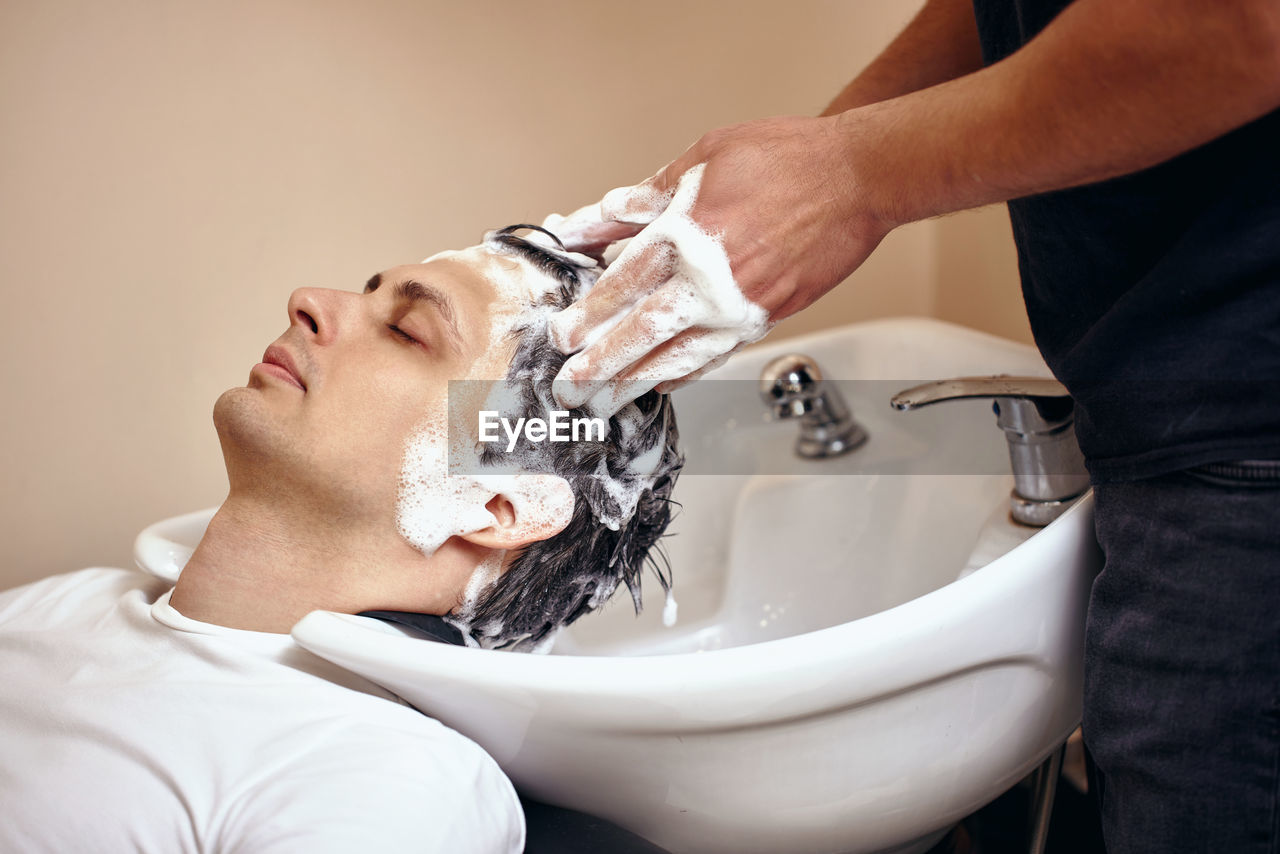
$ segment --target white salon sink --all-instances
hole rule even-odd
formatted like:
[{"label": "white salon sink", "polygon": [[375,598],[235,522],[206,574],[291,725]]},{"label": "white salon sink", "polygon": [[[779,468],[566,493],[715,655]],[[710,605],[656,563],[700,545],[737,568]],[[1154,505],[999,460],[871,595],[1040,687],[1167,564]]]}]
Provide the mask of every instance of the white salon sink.
[{"label": "white salon sink", "polygon": [[[940,377],[1004,373],[1049,376],[1034,349],[935,320],[901,319],[860,324],[746,351],[704,381],[677,393],[677,410],[689,462],[673,496],[683,507],[664,542],[675,580],[680,619],[664,627],[659,587],[647,583],[648,609],[637,619],[624,593],[565,632],[547,657],[469,649],[411,639],[367,618],[316,612],[295,626],[294,637],[312,651],[375,680],[484,745],[527,795],[612,819],[676,853],[924,852],[955,822],[989,802],[1039,764],[1079,723],[1084,617],[1090,583],[1101,565],[1093,535],[1091,494],[1039,532],[1008,521],[1006,500],[1012,484],[1004,440],[986,401],[959,401],[901,414],[887,404],[894,391]],[[796,424],[764,421],[754,382],[764,364],[787,351],[807,354],[837,381],[871,438],[863,448],[836,460],[802,461],[792,455]],[[139,539],[139,562],[175,573],[203,527],[199,513],[155,525]]]}]

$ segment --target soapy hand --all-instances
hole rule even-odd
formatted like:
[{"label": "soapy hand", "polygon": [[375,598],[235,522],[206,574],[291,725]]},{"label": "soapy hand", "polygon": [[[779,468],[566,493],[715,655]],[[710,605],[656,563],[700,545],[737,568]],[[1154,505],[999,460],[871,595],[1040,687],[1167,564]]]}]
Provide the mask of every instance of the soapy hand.
[{"label": "soapy hand", "polygon": [[762,337],[773,324],[810,304],[857,269],[893,226],[861,197],[855,136],[840,118],[793,117],[761,120],[713,131],[648,181],[612,191],[600,202],[549,224],[570,249],[597,254],[612,241],[636,235],[587,296],[550,319],[551,340],[564,353],[574,353],[559,373],[554,387],[557,400],[568,408],[583,406],[605,417],[652,388],[667,392],[721,364],[736,350]]},{"label": "soapy hand", "polygon": [[597,202],[581,208],[566,216],[552,213],[544,221],[541,226],[556,235],[568,250],[584,254],[599,261],[608,247],[617,242],[633,236],[639,232],[643,226],[629,223],[604,220],[601,213],[601,203]]}]

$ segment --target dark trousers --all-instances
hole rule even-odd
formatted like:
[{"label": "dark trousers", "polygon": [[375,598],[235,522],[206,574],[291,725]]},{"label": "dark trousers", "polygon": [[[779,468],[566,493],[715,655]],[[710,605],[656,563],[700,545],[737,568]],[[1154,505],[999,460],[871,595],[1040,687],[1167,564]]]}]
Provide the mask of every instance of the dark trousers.
[{"label": "dark trousers", "polygon": [[1277,854],[1280,844],[1280,463],[1210,466],[1142,481],[1095,486],[1097,532],[1106,562],[1092,589],[1086,638],[1084,733],[1109,854],[1196,852],[1207,854]]}]

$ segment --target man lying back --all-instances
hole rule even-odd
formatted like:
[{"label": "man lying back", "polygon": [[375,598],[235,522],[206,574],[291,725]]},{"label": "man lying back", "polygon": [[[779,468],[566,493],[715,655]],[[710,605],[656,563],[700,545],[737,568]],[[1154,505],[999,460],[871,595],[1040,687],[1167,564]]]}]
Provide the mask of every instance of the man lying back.
[{"label": "man lying back", "polygon": [[518,424],[553,411],[551,381],[565,358],[547,343],[545,318],[589,289],[601,270],[588,258],[563,251],[550,236],[513,227],[489,234],[481,245],[379,273],[358,293],[301,288],[288,301],[290,326],[251,371],[248,386],[223,393],[213,410],[231,488],[175,585],[128,570],[91,569],[46,579],[0,594],[0,852],[132,851],[181,852],[521,851],[524,832],[519,804],[506,777],[477,745],[400,702],[387,691],[292,644],[288,630],[310,610],[431,616],[469,645],[518,649],[545,648],[560,627],[601,604],[622,581],[639,607],[640,570],[670,517],[668,498],[680,463],[670,400],[651,392],[607,420],[607,430],[576,441],[482,442],[477,411]]}]

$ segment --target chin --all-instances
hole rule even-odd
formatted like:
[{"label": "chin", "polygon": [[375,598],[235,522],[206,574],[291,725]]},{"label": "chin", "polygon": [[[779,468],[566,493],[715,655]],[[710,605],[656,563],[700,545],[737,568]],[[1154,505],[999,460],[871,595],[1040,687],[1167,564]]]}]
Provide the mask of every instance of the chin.
[{"label": "chin", "polygon": [[260,396],[256,395],[253,389],[246,387],[236,387],[226,391],[219,396],[213,407],[213,422],[218,435],[225,442],[230,437],[257,430],[262,428],[250,426],[256,424],[260,425],[266,415],[262,411]]},{"label": "chin", "polygon": [[[372,515],[363,504],[370,501],[367,483],[351,474],[372,472],[372,467],[361,463],[358,455],[348,454],[350,441],[344,440],[338,454],[333,447],[317,442],[316,437],[306,431],[305,419],[296,418],[272,405],[272,400],[251,386],[227,390],[217,400],[213,409],[213,420],[220,442],[226,471],[233,492],[271,497],[292,506],[304,504],[314,509],[321,508],[329,515],[350,520]],[[387,515],[395,500],[394,491],[390,496],[380,495],[376,507],[378,516]],[[384,482],[397,483],[396,475],[388,475]]]},{"label": "chin", "polygon": [[213,422],[221,444],[228,474],[234,476],[235,463],[241,459],[260,467],[265,460],[280,458],[281,451],[289,447],[288,439],[264,404],[262,397],[256,390],[248,387],[237,387],[224,392],[215,402],[213,410]]}]

